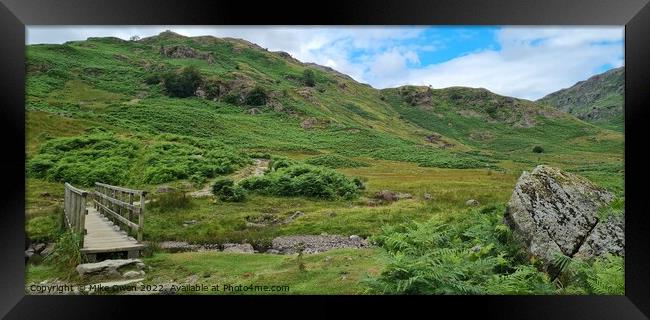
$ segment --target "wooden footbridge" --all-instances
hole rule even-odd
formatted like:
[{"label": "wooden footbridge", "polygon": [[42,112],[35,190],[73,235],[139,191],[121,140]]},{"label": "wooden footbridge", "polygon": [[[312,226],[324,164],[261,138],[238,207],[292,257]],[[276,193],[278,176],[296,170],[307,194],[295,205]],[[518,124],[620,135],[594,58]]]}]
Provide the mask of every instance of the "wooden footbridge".
[{"label": "wooden footbridge", "polygon": [[135,190],[96,182],[94,191],[89,192],[75,187],[65,182],[65,195],[64,208],[65,220],[68,228],[75,232],[83,235],[81,251],[92,261],[96,260],[97,254],[104,253],[126,252],[128,258],[138,257],[144,247],[142,243],[146,192],[142,190]]}]

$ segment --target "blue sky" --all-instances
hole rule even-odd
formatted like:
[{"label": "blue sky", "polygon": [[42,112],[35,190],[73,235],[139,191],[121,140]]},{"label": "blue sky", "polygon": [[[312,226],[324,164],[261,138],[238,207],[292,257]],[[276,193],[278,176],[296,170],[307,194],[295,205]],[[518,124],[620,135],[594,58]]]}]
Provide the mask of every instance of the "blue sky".
[{"label": "blue sky", "polygon": [[207,35],[242,38],[274,51],[284,51],[304,62],[313,62],[334,68],[376,88],[394,87],[407,84],[430,85],[435,88],[455,86],[482,87],[500,94],[528,99],[536,99],[598,73],[623,65],[623,26],[576,27],[572,26],[445,26],[384,27],[380,26],[358,27],[319,27],[315,26],[291,27],[276,26],[266,27],[178,26],[28,26],[27,31],[27,43],[59,43],[99,36],[114,36],[126,39],[134,35],[142,37],[154,35],[168,29],[187,36]]}]

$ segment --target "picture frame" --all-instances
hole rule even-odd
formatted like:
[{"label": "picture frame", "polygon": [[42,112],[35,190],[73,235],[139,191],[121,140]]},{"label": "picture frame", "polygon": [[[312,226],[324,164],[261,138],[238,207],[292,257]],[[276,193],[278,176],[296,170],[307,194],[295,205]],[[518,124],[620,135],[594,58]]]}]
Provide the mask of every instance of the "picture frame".
[{"label": "picture frame", "polygon": [[[0,6],[0,42],[4,50],[0,57],[0,90],[3,109],[4,153],[3,159],[4,175],[2,207],[3,220],[0,224],[0,250],[4,257],[0,274],[0,314],[10,319],[41,318],[92,318],[133,316],[148,310],[164,310],[162,303],[193,311],[214,307],[218,315],[227,311],[251,314],[300,305],[308,305],[320,315],[341,313],[344,307],[359,307],[381,313],[388,311],[404,316],[408,311],[441,314],[451,312],[456,316],[465,316],[477,313],[483,318],[516,319],[643,319],[650,316],[650,221],[644,198],[647,169],[643,154],[648,145],[645,138],[650,102],[650,32],[650,7],[645,0],[624,1],[606,0],[545,1],[521,0],[493,1],[449,0],[441,1],[339,1],[323,3],[294,3],[217,1],[209,2],[158,1],[65,1],[2,0]],[[29,296],[24,293],[25,181],[25,25],[321,25],[345,25],[625,25],[625,165],[626,223],[625,296],[504,296],[332,297],[195,297],[141,297],[119,296],[86,297],[74,296]],[[310,313],[295,311],[305,317]],[[175,299],[162,302],[158,299]]]}]

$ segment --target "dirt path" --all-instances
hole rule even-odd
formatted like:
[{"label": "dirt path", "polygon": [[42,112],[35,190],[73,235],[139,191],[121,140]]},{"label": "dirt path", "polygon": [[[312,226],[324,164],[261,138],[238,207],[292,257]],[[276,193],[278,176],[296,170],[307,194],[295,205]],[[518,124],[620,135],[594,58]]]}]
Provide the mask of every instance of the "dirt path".
[{"label": "dirt path", "polygon": [[254,176],[262,176],[267,169],[269,165],[269,159],[254,159],[254,164],[242,169],[237,172],[232,176],[234,181],[237,182],[249,177]]},{"label": "dirt path", "polygon": [[[237,182],[249,177],[254,176],[262,176],[267,169],[269,165],[269,159],[254,159],[254,164],[250,166],[243,168],[232,175],[233,181]],[[212,182],[207,183],[205,187],[199,190],[190,193],[190,196],[197,198],[202,197],[207,197],[212,195]]]}]

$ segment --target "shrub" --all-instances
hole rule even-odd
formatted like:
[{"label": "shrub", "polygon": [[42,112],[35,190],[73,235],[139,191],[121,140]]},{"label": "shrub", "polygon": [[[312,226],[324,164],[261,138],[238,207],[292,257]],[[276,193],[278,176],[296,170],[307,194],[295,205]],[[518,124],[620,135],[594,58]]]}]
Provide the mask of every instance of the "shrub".
[{"label": "shrub", "polygon": [[497,117],[497,113],[498,109],[497,105],[490,105],[485,108],[485,109],[488,114],[491,118],[496,119]]},{"label": "shrub", "polygon": [[238,167],[250,161],[250,159],[243,154],[237,153],[228,149],[209,144],[203,145],[194,141],[191,140],[187,141],[166,141],[156,143],[148,148],[144,156],[145,161],[144,178],[144,182],[155,184],[163,183],[181,179],[187,179],[194,175],[193,181],[199,181],[199,179],[211,178],[219,175],[231,173]]},{"label": "shrub", "polygon": [[315,86],[315,76],[313,70],[309,69],[305,69],[303,72],[302,79],[303,83],[307,86],[311,87]]},{"label": "shrub", "polygon": [[335,199],[339,198],[350,199],[358,196],[358,186],[343,175],[331,169],[309,165],[293,164],[287,167],[283,167],[269,173],[264,176],[250,178],[243,181],[241,185],[247,189],[256,191],[261,193],[282,196],[304,196],[325,199]]},{"label": "shrub", "polygon": [[287,159],[274,159],[270,162],[269,167],[272,171],[275,171],[279,169],[288,167],[295,164],[296,163],[292,161]]},{"label": "shrub", "polygon": [[206,96],[206,98],[210,99],[214,99],[220,96],[220,82],[217,78],[213,77],[204,80],[202,84],[202,87],[205,92]]},{"label": "shrub", "polygon": [[215,181],[212,188],[212,191],[214,195],[220,195],[223,189],[227,187],[231,187],[234,185],[234,181],[232,179],[228,178],[220,178]]},{"label": "shrub", "polygon": [[[93,133],[86,135],[53,139],[44,143],[38,154],[26,163],[28,176],[53,181],[68,182],[82,186],[92,186],[96,181],[117,185],[129,183],[143,183],[158,184],[193,177],[193,182],[219,175],[231,173],[237,168],[251,161],[249,157],[224,146],[220,143],[198,139],[169,135],[160,136],[164,141],[158,141],[142,150],[140,145],[134,141],[120,138],[108,133]],[[142,165],[143,175],[129,175],[135,165]],[[142,162],[135,161],[142,156]]]},{"label": "shrub", "polygon": [[223,201],[230,202],[241,202],[246,199],[247,193],[245,189],[238,185],[234,185],[230,186],[225,186],[221,191],[219,195],[219,199]]},{"label": "shrub", "polygon": [[155,201],[151,201],[150,208],[178,209],[183,208],[187,208],[191,206],[191,199],[182,191],[173,191],[160,194],[161,195],[156,196]]},{"label": "shrub", "polygon": [[144,82],[149,85],[154,85],[158,84],[162,81],[162,77],[161,75],[157,73],[153,73],[146,76],[145,75]]},{"label": "shrub", "polygon": [[532,150],[532,152],[537,153],[543,153],[544,151],[544,149],[540,146],[534,146]]},{"label": "shrub", "polygon": [[246,191],[243,187],[234,184],[233,180],[229,178],[222,178],[215,181],[212,190],[214,195],[219,197],[220,200],[230,202],[240,202],[245,200],[246,196]]},{"label": "shrub", "polygon": [[45,178],[48,172],[51,168],[55,166],[55,162],[56,162],[55,158],[51,155],[47,154],[48,155],[41,155],[34,158],[27,163],[28,171],[32,177],[37,178]]},{"label": "shrub", "polygon": [[257,86],[251,90],[246,96],[245,103],[246,105],[255,106],[260,106],[266,104],[267,100],[267,94],[265,90],[261,87]]},{"label": "shrub", "polygon": [[68,231],[60,236],[54,246],[52,253],[46,257],[44,261],[52,264],[62,270],[74,270],[75,267],[82,262],[81,245],[82,235]]},{"label": "shrub", "polygon": [[241,99],[239,95],[238,94],[230,93],[224,96],[222,100],[227,103],[235,105],[237,105],[241,104]]},{"label": "shrub", "polygon": [[194,183],[195,186],[202,186],[207,180],[205,176],[198,174],[193,174],[189,178],[192,183]]},{"label": "shrub", "polygon": [[240,182],[240,186],[248,190],[264,190],[270,187],[272,183],[271,179],[268,179],[264,177],[260,176],[254,176],[256,177],[251,177]]},{"label": "shrub", "polygon": [[200,73],[196,67],[190,66],[184,68],[179,71],[166,73],[163,77],[163,84],[168,95],[172,97],[179,97],[181,98],[193,96],[197,88],[201,85],[202,81]]},{"label": "shrub", "polygon": [[96,181],[112,184],[124,184],[128,178],[128,173],[135,159],[138,155],[139,146],[135,141],[118,138],[108,133],[93,133],[86,135],[51,139],[44,143],[36,156],[29,160],[26,165],[28,176],[53,181],[68,182],[82,186],[92,186]]},{"label": "shrub", "polygon": [[272,158],[272,157],[269,153],[259,152],[255,152],[248,155],[252,158],[262,159],[266,159],[268,160]]},{"label": "shrub", "polygon": [[364,183],[360,178],[356,177],[353,180],[353,182],[357,188],[357,189],[361,190],[365,190],[365,188],[366,188]]},{"label": "shrub", "polygon": [[188,168],[178,165],[159,166],[151,167],[147,167],[144,171],[144,180],[149,183],[154,184],[158,184],[172,181],[187,178]]}]

